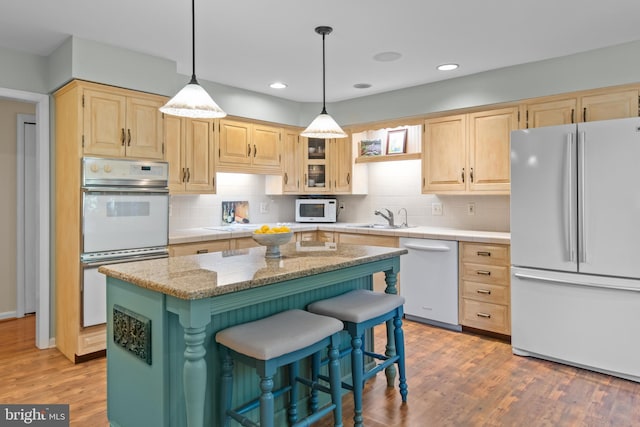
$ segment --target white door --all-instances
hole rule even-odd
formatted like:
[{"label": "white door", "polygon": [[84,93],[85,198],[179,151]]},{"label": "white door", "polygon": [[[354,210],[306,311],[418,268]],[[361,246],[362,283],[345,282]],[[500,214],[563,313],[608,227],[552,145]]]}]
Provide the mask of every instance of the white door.
[{"label": "white door", "polygon": [[550,127],[513,131],[511,137],[511,264],[518,266],[573,272],[577,272],[577,209],[576,202],[577,180],[576,157],[576,125],[564,125]]},{"label": "white door", "polygon": [[17,167],[17,234],[17,304],[17,316],[21,318],[24,314],[36,312],[36,269],[33,263],[36,258],[37,250],[36,231],[37,217],[36,160],[36,130],[35,115],[22,115],[18,115]]},{"label": "white door", "polygon": [[585,273],[633,278],[640,278],[640,266],[638,262],[640,251],[640,187],[638,177],[638,159],[640,159],[640,118],[630,118],[586,123],[579,125],[578,169],[580,170],[578,199],[580,232],[579,249],[579,271]]}]

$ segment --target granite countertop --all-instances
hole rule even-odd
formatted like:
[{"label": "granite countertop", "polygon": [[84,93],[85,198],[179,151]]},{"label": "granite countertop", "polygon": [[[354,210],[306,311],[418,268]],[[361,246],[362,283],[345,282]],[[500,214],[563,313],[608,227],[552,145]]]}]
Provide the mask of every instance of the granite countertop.
[{"label": "granite countertop", "polygon": [[190,256],[176,257],[101,266],[98,271],[112,277],[126,281],[147,289],[188,300],[207,298],[311,275],[395,257],[408,252],[404,249],[316,242],[297,242],[280,246],[282,257],[278,259],[265,259],[265,247],[219,252]]},{"label": "granite countertop", "polygon": [[[326,231],[401,237],[437,239],[463,241],[494,244],[510,244],[510,232],[482,231],[425,226],[421,226],[397,229],[364,228],[352,223],[312,224],[291,223],[287,224],[293,232],[313,231],[317,230]],[[170,244],[190,243],[204,241],[245,237],[250,237],[254,229],[261,225],[253,225],[227,226],[170,230],[169,240]]]}]

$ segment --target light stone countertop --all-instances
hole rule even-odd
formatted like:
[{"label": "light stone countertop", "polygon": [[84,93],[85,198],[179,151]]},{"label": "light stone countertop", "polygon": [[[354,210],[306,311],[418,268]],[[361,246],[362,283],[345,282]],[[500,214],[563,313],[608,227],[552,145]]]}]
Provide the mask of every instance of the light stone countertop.
[{"label": "light stone countertop", "polygon": [[314,242],[297,242],[280,246],[282,257],[278,259],[265,259],[265,247],[218,252],[198,255],[176,257],[101,266],[98,271],[108,276],[132,283],[138,286],[186,300],[202,299],[321,273],[328,272],[379,260],[391,258],[407,253],[406,249]]},{"label": "light stone countertop", "polygon": [[[439,227],[421,226],[398,229],[385,229],[356,227],[359,224],[347,223],[321,224],[310,224],[292,223],[287,225],[295,232],[322,230],[323,231],[377,235],[416,238],[464,241],[493,244],[510,244],[510,232],[504,232],[467,230]],[[176,244],[245,237],[250,237],[254,228],[258,228],[262,224],[257,224],[250,226],[220,226],[208,228],[196,228],[176,230],[170,230],[169,244]]]}]

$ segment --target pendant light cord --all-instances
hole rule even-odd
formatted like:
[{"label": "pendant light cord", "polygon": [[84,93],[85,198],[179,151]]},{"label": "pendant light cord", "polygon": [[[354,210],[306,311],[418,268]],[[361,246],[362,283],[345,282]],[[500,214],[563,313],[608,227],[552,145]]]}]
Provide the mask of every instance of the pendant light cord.
[{"label": "pendant light cord", "polygon": [[192,0],[192,74],[190,84],[198,84],[196,77],[195,70],[195,0]]},{"label": "pendant light cord", "polygon": [[322,52],[323,74],[323,106],[321,114],[327,114],[326,110],[325,89],[326,82],[325,71],[325,32],[323,32],[322,35]]}]

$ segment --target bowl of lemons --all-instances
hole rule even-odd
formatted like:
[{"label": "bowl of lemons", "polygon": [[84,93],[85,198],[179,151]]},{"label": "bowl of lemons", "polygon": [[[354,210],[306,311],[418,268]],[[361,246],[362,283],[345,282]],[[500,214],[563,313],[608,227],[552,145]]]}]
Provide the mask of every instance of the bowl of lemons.
[{"label": "bowl of lemons", "polygon": [[265,258],[281,258],[280,245],[285,244],[291,241],[293,233],[288,226],[281,226],[271,227],[267,225],[263,225],[252,234],[253,239],[259,244],[266,247]]}]

